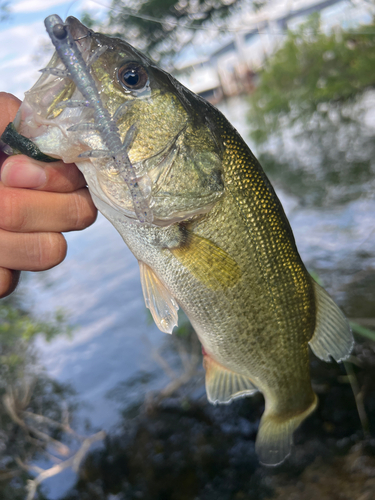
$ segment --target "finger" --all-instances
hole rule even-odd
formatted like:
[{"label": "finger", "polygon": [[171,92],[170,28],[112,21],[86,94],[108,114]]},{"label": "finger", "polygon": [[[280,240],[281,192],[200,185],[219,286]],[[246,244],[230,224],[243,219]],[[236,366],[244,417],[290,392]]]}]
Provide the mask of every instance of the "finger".
[{"label": "finger", "polygon": [[49,269],[57,265],[63,261],[66,255],[67,245],[63,236],[59,233],[48,232],[40,233],[16,233],[0,230],[0,239],[1,243],[0,252],[0,266],[7,269],[31,271],[40,271]]},{"label": "finger", "polygon": [[40,192],[32,190],[22,189],[6,188],[0,184],[0,228],[8,231],[25,233],[32,232],[63,232],[83,229],[89,226],[96,220],[97,212],[87,188],[83,188],[72,193],[60,193]]},{"label": "finger", "polygon": [[1,181],[5,186],[21,188],[37,189],[42,191],[59,192],[72,192],[85,186],[86,182],[82,174],[78,169],[75,164],[66,164],[61,161],[54,162],[49,164],[29,158],[24,155],[15,155],[7,159],[3,164],[1,171]]},{"label": "finger", "polygon": [[1,111],[0,118],[0,136],[6,127],[14,118],[20,106],[21,102],[19,99],[11,94],[4,92],[0,92],[0,107]]},{"label": "finger", "polygon": [[10,294],[14,291],[18,283],[20,275],[20,271],[14,271],[9,269],[1,268],[0,266],[0,299],[5,297]]}]

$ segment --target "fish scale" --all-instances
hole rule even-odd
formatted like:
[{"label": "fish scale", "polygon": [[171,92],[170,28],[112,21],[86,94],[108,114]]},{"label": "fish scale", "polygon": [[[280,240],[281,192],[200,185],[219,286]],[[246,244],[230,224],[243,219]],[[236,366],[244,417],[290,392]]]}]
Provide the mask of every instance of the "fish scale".
[{"label": "fish scale", "polygon": [[[118,135],[123,138],[135,125],[139,133],[127,144],[128,154],[141,183],[143,176],[148,179],[147,205],[153,217],[144,223],[137,215],[129,187],[104,158],[82,158],[79,152],[101,146],[103,141],[98,132],[81,126],[87,116],[84,110],[55,112],[74,94],[75,72],[63,80],[57,76],[43,76],[26,95],[15,123],[18,135],[27,135],[31,129],[36,146],[45,154],[75,162],[84,175],[96,206],[112,223],[140,263],[141,282],[146,304],[159,328],[169,334],[177,324],[177,310],[180,306],[189,318],[202,344],[206,374],[206,392],[210,402],[227,404],[236,398],[251,395],[259,390],[264,394],[265,406],[256,441],[259,460],[268,465],[280,464],[291,452],[293,432],[316,407],[317,398],[312,389],[309,370],[309,346],[320,359],[340,361],[348,356],[353,346],[353,339],[347,320],[328,294],[310,277],[298,253],[291,228],[280,203],[266,175],[244,141],[218,110],[191,92],[124,41],[92,32],[72,16],[64,23],[73,36],[80,39],[83,56],[89,61],[89,54],[99,54],[91,69],[91,76],[106,113],[112,116],[119,109]],[[120,77],[119,69],[136,62],[140,72],[147,72],[148,86],[131,89]],[[58,65],[58,59],[55,55],[48,67],[52,69]],[[100,129],[99,116],[96,112],[93,123]],[[102,55],[96,50],[107,45],[108,49]]]},{"label": "fish scale", "polygon": [[[315,324],[313,294],[311,280],[299,257],[294,244],[294,239],[288,237],[291,231],[285,217],[281,218],[278,214],[283,215],[283,211],[274,192],[256,160],[251,157],[245,146],[238,145],[236,139],[228,139],[224,132],[224,143],[227,148],[227,154],[230,159],[227,163],[226,176],[229,189],[240,208],[240,212],[249,228],[249,232],[256,246],[259,264],[270,287],[270,292],[275,309],[281,309],[282,314],[277,314],[279,321],[286,320],[285,307],[290,299],[283,289],[291,291],[296,290],[300,293],[292,298],[294,308],[298,308],[304,311],[304,315],[294,315],[298,322],[307,323],[307,330],[305,334],[306,342],[311,339]],[[301,324],[289,325],[284,323],[283,328],[299,326]],[[293,288],[290,287],[288,282],[293,282]],[[277,299],[280,303],[279,307],[276,303]],[[281,279],[277,279],[279,275]]]}]

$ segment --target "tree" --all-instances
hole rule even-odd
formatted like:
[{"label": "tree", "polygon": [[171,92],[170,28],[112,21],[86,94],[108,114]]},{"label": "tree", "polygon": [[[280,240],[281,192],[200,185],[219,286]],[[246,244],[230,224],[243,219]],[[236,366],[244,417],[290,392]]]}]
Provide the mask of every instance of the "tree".
[{"label": "tree", "polygon": [[264,167],[276,181],[282,184],[284,188],[297,194],[306,202],[317,203],[343,202],[357,197],[364,190],[373,190],[375,144],[373,138],[374,133],[366,123],[366,113],[375,83],[375,51],[374,24],[360,27],[354,31],[338,30],[326,35],[322,28],[319,15],[315,14],[297,32],[289,32],[282,48],[269,59],[260,75],[259,85],[250,99],[249,121],[252,127],[252,137],[257,146],[258,154]]},{"label": "tree", "polygon": [[[130,43],[156,61],[163,61],[164,66],[169,66],[172,56],[181,51],[187,44],[192,42],[198,32],[208,27],[220,29],[225,28],[225,23],[228,16],[244,6],[257,8],[264,3],[249,0],[113,0],[109,12],[107,23],[108,29],[112,35],[122,36]],[[83,18],[83,22],[87,23],[90,27],[94,25],[93,21],[87,13]]]}]

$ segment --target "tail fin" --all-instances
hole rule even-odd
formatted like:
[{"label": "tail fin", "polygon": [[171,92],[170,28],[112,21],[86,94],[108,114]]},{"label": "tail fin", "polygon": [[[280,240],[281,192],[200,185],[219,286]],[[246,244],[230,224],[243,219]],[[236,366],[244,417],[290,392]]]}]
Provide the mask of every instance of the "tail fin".
[{"label": "tail fin", "polygon": [[318,400],[316,395],[313,403],[304,411],[293,416],[284,418],[281,416],[265,412],[262,416],[256,442],[256,451],[260,462],[265,465],[274,466],[281,464],[287,457],[290,454],[293,441],[293,433],[307,416],[315,410]]}]

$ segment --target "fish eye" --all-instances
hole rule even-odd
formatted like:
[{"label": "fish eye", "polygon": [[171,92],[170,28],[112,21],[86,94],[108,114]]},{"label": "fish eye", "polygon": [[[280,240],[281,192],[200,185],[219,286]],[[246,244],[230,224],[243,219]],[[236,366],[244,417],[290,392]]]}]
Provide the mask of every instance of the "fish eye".
[{"label": "fish eye", "polygon": [[121,85],[127,90],[131,91],[144,89],[148,81],[148,74],[143,66],[136,62],[128,62],[121,67],[118,71],[118,79]]}]

